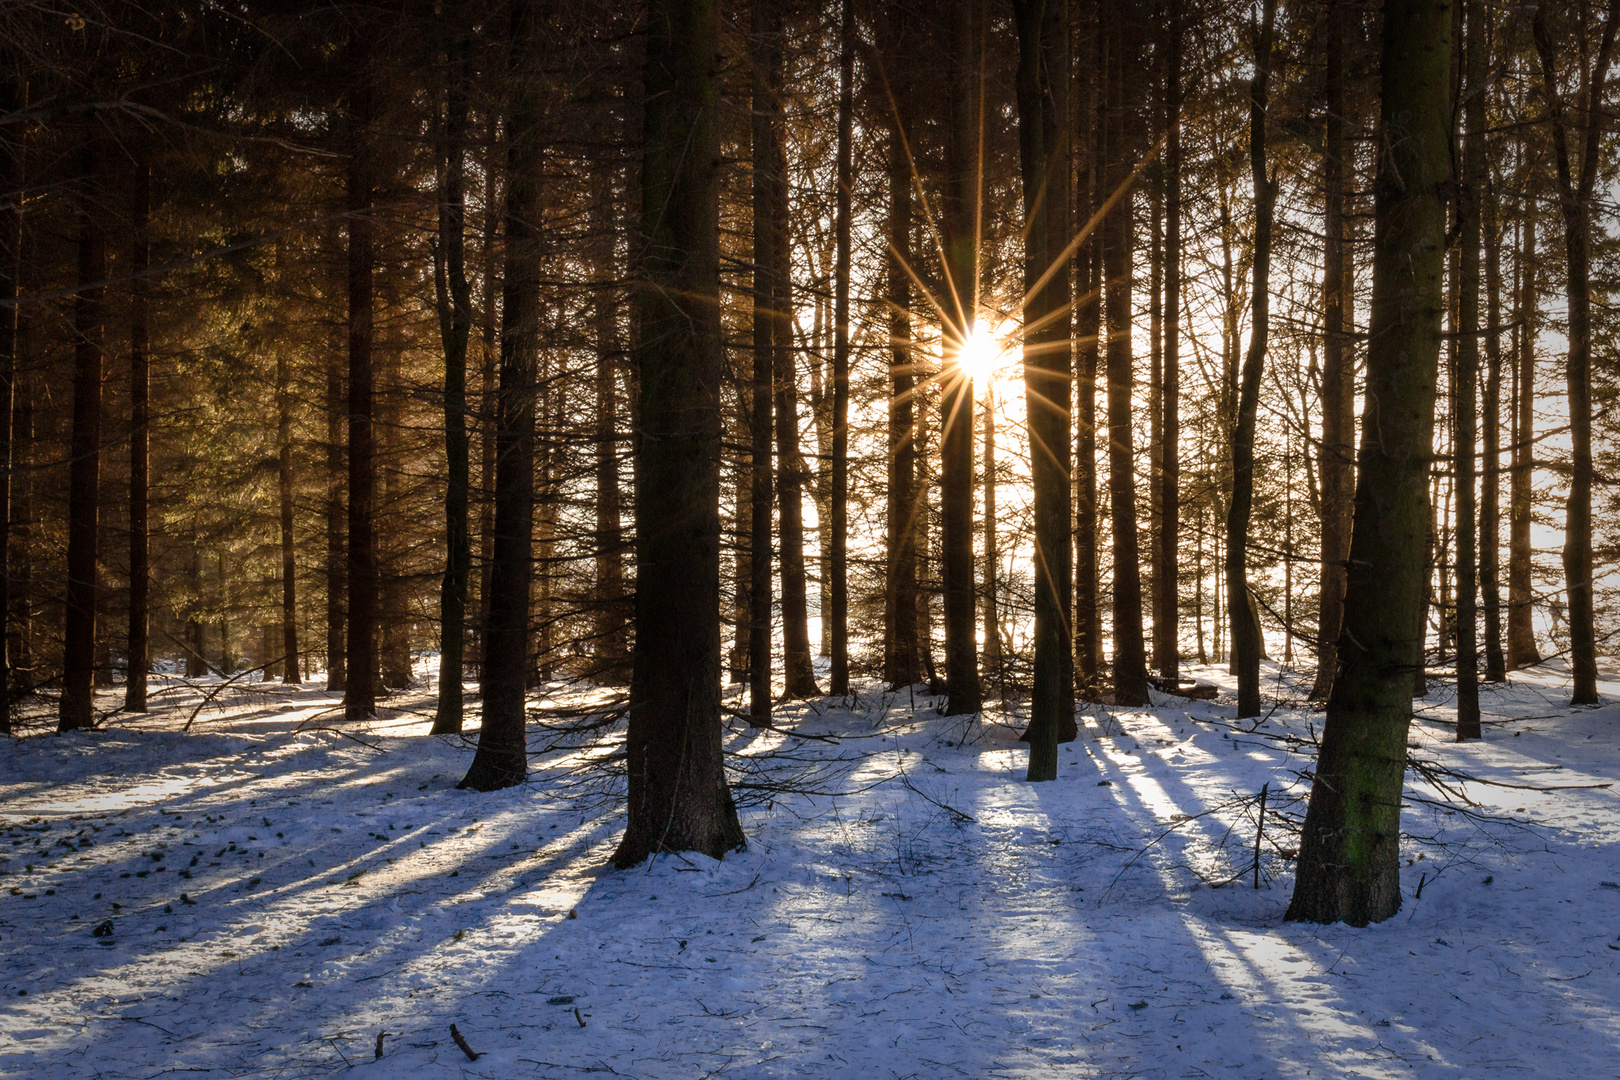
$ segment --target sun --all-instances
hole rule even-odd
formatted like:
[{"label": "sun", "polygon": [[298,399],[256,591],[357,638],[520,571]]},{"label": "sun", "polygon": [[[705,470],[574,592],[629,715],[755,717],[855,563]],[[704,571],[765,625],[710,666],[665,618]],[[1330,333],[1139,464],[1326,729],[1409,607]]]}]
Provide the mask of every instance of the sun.
[{"label": "sun", "polygon": [[963,371],[974,383],[977,391],[981,392],[997,377],[1000,370],[1007,361],[1010,351],[1007,338],[984,325],[975,325],[964,343],[959,362]]}]

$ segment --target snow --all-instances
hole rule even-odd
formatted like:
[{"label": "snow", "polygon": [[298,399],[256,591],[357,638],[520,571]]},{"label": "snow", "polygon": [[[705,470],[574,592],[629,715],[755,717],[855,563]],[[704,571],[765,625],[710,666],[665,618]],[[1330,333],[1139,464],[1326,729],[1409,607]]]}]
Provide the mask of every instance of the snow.
[{"label": "snow", "polygon": [[[1414,779],[1404,817],[1403,911],[1369,929],[1283,923],[1313,734],[1323,718],[1303,703],[1306,675],[1271,668],[1268,686],[1284,703],[1259,726],[1233,721],[1229,678],[1215,667],[1191,672],[1227,688],[1216,703],[1164,698],[1152,710],[1092,709],[1052,784],[1024,783],[1025,751],[1002,716],[939,718],[935,699],[866,686],[854,698],[779,709],[776,732],[729,731],[749,849],[721,860],[668,856],[623,873],[606,868],[622,823],[604,748],[537,752],[531,784],[489,795],[454,790],[471,756],[469,739],[427,736],[431,698],[403,695],[363,729],[333,723],[333,696],[259,683],[202,711],[184,734],[198,691],[173,683],[149,717],[114,716],[102,730],[62,737],[37,732],[0,746],[0,1072],[9,1077],[320,1076],[358,1066],[386,1076],[883,1077],[1426,1077],[1614,1075],[1620,1031],[1620,806],[1620,709],[1569,710],[1564,673],[1546,667],[1484,689],[1485,741],[1452,743],[1449,685],[1419,704],[1412,754],[1479,778],[1458,786],[1477,806],[1451,801]],[[1259,890],[1252,886],[1257,796],[1268,790]],[[450,1038],[451,1023],[481,1057],[470,1062]],[[812,787],[814,794],[763,790],[760,782]]]}]

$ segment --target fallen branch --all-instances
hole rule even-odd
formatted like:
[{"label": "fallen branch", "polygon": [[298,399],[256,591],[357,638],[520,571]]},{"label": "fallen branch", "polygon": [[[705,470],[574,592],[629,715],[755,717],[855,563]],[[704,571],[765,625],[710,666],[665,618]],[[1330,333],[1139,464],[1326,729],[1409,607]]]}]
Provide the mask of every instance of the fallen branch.
[{"label": "fallen branch", "polygon": [[474,1052],[453,1022],[450,1026],[450,1032],[453,1040],[470,1061],[474,1062],[481,1056],[480,1052]]}]

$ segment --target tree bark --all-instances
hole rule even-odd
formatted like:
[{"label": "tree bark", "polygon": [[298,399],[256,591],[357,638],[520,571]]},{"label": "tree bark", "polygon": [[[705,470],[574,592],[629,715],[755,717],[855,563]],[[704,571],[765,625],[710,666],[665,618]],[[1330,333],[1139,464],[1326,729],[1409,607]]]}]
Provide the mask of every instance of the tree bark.
[{"label": "tree bark", "polygon": [[529,624],[535,491],[535,437],[539,343],[541,255],[541,102],[538,84],[540,23],[534,0],[516,0],[511,7],[508,64],[511,93],[506,124],[507,159],[503,227],[505,245],[499,373],[495,426],[496,450],[492,563],[483,667],[483,714],[476,756],[458,787],[488,792],[520,783],[526,778],[525,691],[528,676]]},{"label": "tree bark", "polygon": [[762,0],[752,5],[752,104],[751,121],[753,237],[752,368],[750,413],[751,469],[749,708],[751,727],[769,727],[772,707],[773,613],[774,606],[772,513],[774,494],[773,462],[775,351],[775,256],[772,181],[772,132],[774,108],[770,78],[771,25],[774,0]]},{"label": "tree bark", "polygon": [[67,552],[62,690],[59,708],[59,732],[94,727],[93,679],[95,658],[103,352],[104,282],[106,275],[105,233],[99,200],[103,163],[97,135],[88,132],[80,169],[82,189],[78,214],[78,281],[74,304],[74,367],[67,526]]},{"label": "tree bark", "polygon": [[1029,727],[1024,736],[1031,743],[1027,779],[1039,782],[1057,777],[1057,746],[1064,737],[1073,738],[1072,686],[1071,649],[1065,615],[1072,577],[1069,532],[1072,475],[1069,402],[1072,394],[1070,262],[1066,250],[1071,231],[1072,147],[1070,21],[1069,0],[1016,0],[1015,15],[1019,37],[1017,96],[1025,230],[1023,348],[1026,407],[1035,505],[1034,585],[1035,589],[1034,680]]},{"label": "tree bark", "polygon": [[[0,735],[12,734],[12,683],[20,649],[13,649],[13,569],[17,560],[13,532],[13,470],[16,463],[15,414],[20,320],[16,301],[20,291],[24,170],[24,140],[20,125],[0,137],[0,189],[10,194],[0,206]],[[20,75],[0,82],[0,114],[12,114],[24,105],[26,92]]]},{"label": "tree bark", "polygon": [[[1110,513],[1113,545],[1113,674],[1115,703],[1122,705],[1145,705],[1149,703],[1144,635],[1132,422],[1134,387],[1134,359],[1132,341],[1133,230],[1131,197],[1128,190],[1101,223],[1107,330],[1106,357]],[[1106,11],[1108,38],[1106,152],[1103,159],[1106,189],[1110,195],[1130,187],[1139,143],[1135,125],[1137,64],[1140,59],[1140,32],[1145,14],[1134,1]]]},{"label": "tree bark", "polygon": [[348,468],[346,650],[345,715],[348,720],[365,720],[375,713],[377,693],[377,627],[379,576],[373,520],[375,505],[376,471],[374,433],[373,309],[374,227],[372,219],[371,86],[368,72],[369,50],[364,29],[357,28],[348,48],[353,84],[348,105],[350,155],[347,170],[348,284]]},{"label": "tree bark", "polygon": [[905,9],[896,7],[882,13],[885,61],[880,70],[889,72],[890,113],[887,126],[888,249],[884,260],[890,358],[887,430],[888,497],[886,507],[886,549],[884,679],[892,687],[910,686],[922,680],[923,671],[918,619],[918,522],[925,510],[917,478],[916,375],[912,357],[911,286],[912,172],[905,127],[909,119],[909,37]]},{"label": "tree bark", "polygon": [[981,709],[982,698],[977,659],[975,585],[973,549],[973,387],[962,358],[977,318],[979,240],[982,184],[980,54],[982,13],[979,0],[951,0],[947,14],[950,45],[943,226],[946,294],[943,298],[941,397],[941,457],[942,571],[946,641],[947,715],[974,713]]},{"label": "tree bark", "polygon": [[629,787],[627,827],[612,861],[622,869],[661,851],[696,850],[717,858],[745,843],[723,768],[720,716],[719,543],[720,380],[723,356],[719,320],[718,230],[719,16],[714,0],[651,0],[648,11],[642,173],[643,221],[639,356],[642,440],[637,498],[637,630],[627,738]]},{"label": "tree bark", "polygon": [[1154,573],[1155,666],[1162,677],[1174,683],[1179,677],[1179,433],[1181,281],[1181,121],[1182,9],[1180,0],[1172,0],[1166,20],[1164,211],[1162,385],[1160,430],[1158,558]]},{"label": "tree bark", "polygon": [[1500,328],[1502,320],[1501,295],[1499,200],[1497,174],[1493,169],[1487,174],[1482,209],[1483,242],[1485,259],[1487,331],[1485,337],[1488,370],[1483,383],[1483,480],[1481,498],[1481,538],[1479,575],[1482,598],[1486,681],[1501,682],[1507,677],[1502,632],[1500,578],[1501,399],[1502,361]]},{"label": "tree bark", "polygon": [[618,232],[612,175],[598,180],[592,208],[602,235],[597,273],[600,279],[592,297],[596,357],[595,400],[596,449],[595,453],[596,617],[593,630],[598,678],[616,683],[628,680],[629,636],[619,455],[618,372],[622,364],[623,345],[620,334],[615,282],[619,272],[615,249]]},{"label": "tree bark", "polygon": [[1337,667],[1337,641],[1341,630],[1354,489],[1355,430],[1354,403],[1355,364],[1351,343],[1354,279],[1351,245],[1346,234],[1346,201],[1353,164],[1347,137],[1350,118],[1344,83],[1344,52],[1348,44],[1347,23],[1351,15],[1344,0],[1328,0],[1325,69],[1325,124],[1322,168],[1324,193],[1323,302],[1322,436],[1318,461],[1321,489],[1321,528],[1317,666],[1311,697],[1322,702],[1329,697]]},{"label": "tree bark", "polygon": [[[1523,198],[1519,218],[1519,244],[1516,261],[1515,334],[1509,524],[1509,606],[1507,624],[1507,668],[1515,670],[1541,663],[1533,625],[1534,598],[1532,572],[1533,452],[1535,441],[1535,334],[1537,318],[1535,199]],[[1531,171],[1527,164],[1520,179],[1527,182]]]},{"label": "tree bark", "polygon": [[[282,682],[294,685],[301,684],[297,625],[292,450],[292,396],[289,359],[285,348],[277,352],[276,386],[278,421],[278,490],[281,569],[281,621],[278,647],[282,658]],[[272,671],[266,667],[264,678],[270,677]]]},{"label": "tree bark", "polygon": [[1253,503],[1255,442],[1260,391],[1269,332],[1269,285],[1273,216],[1278,187],[1276,178],[1267,174],[1267,122],[1276,0],[1263,0],[1261,25],[1254,27],[1254,72],[1250,84],[1250,161],[1255,210],[1251,300],[1251,334],[1242,369],[1232,449],[1233,486],[1227,521],[1226,579],[1233,662],[1238,678],[1237,718],[1248,718],[1261,714],[1259,664],[1264,649],[1260,623],[1247,580],[1247,538]]},{"label": "tree bark", "polygon": [[142,148],[138,149],[132,168],[130,216],[131,243],[129,272],[132,276],[130,299],[130,430],[128,503],[129,529],[128,616],[125,709],[131,712],[147,712],[147,689],[150,576],[148,507],[149,487],[149,290],[146,278],[150,263],[150,247],[147,232],[150,207],[150,169]]},{"label": "tree bark", "polygon": [[758,135],[764,134],[766,215],[761,220],[756,194],[756,246],[764,224],[764,238],[770,248],[769,260],[761,266],[770,286],[767,313],[774,386],[777,500],[779,535],[778,561],[782,607],[784,696],[791,699],[820,696],[814,677],[809,634],[803,515],[803,487],[809,475],[801,456],[797,411],[796,350],[794,342],[788,179],[782,113],[784,54],[782,12],[778,0],[754,0],[756,38],[764,39],[764,95],[756,84],[756,171],[759,159]]},{"label": "tree bark", "polygon": [[1572,449],[1570,489],[1566,500],[1563,556],[1571,643],[1572,705],[1597,705],[1596,648],[1593,608],[1592,487],[1594,476],[1591,440],[1592,418],[1591,372],[1590,221],[1604,119],[1603,95],[1620,23],[1620,0],[1609,0],[1601,43],[1590,74],[1582,72],[1581,126],[1576,133],[1582,140],[1578,177],[1570,149],[1567,105],[1558,88],[1554,44],[1548,22],[1549,4],[1540,2],[1532,25],[1550,117],[1560,205],[1565,234],[1568,346],[1565,377]]},{"label": "tree bark", "polygon": [[[446,82],[439,162],[438,232],[435,247],[435,286],[440,335],[445,365],[442,406],[445,426],[446,476],[445,502],[446,558],[440,589],[441,644],[437,700],[432,730],[436,735],[460,732],[464,709],[465,627],[471,566],[471,552],[468,520],[470,489],[470,443],[467,425],[467,358],[472,324],[471,293],[465,270],[465,170],[469,83],[472,73],[471,40],[462,33],[442,54]],[[457,16],[466,14],[458,5],[451,9]],[[448,24],[440,30],[454,32]]]},{"label": "tree bark", "polygon": [[1457,351],[1453,399],[1454,421],[1453,455],[1456,496],[1456,641],[1457,741],[1482,738],[1479,700],[1477,624],[1478,533],[1476,489],[1477,393],[1480,336],[1481,204],[1486,179],[1485,106],[1488,25],[1485,5],[1479,0],[1469,0],[1465,8],[1467,22],[1462,44],[1464,55],[1464,124],[1461,182],[1457,186],[1460,274]]},{"label": "tree bark", "polygon": [[998,698],[1005,699],[1005,669],[1001,646],[1000,623],[998,608],[998,552],[995,401],[993,385],[988,379],[982,396],[983,482],[982,494],[984,545],[984,575],[982,601],[984,646],[983,665],[983,682],[992,686]]},{"label": "tree bark", "polygon": [[1409,676],[1417,646],[1413,636],[1421,601],[1442,313],[1447,189],[1451,180],[1448,81],[1451,32],[1448,0],[1390,0],[1384,6],[1378,172],[1375,188],[1374,276],[1364,417],[1338,677],[1332,691],[1303,833],[1295,890],[1286,914],[1287,919],[1364,925],[1389,918],[1400,908],[1399,815],[1411,705]]},{"label": "tree bark", "polygon": [[848,528],[848,415],[849,411],[851,230],[853,166],[853,65],[856,36],[854,0],[842,0],[840,18],[839,93],[836,168],[834,303],[834,350],[832,368],[833,397],[830,511],[830,550],[828,571],[830,659],[829,694],[839,696],[849,694],[847,534]]},{"label": "tree bark", "polygon": [[[1097,427],[1096,382],[1099,368],[1102,312],[1101,277],[1102,230],[1097,228],[1077,250],[1075,295],[1076,374],[1074,425],[1076,443],[1073,482],[1075,531],[1073,631],[1074,679],[1078,694],[1093,701],[1099,695],[1102,670],[1102,640],[1099,603]],[[1082,65],[1075,113],[1077,139],[1085,154],[1075,201],[1088,221],[1104,201],[1102,160],[1105,146],[1103,112],[1107,97],[1102,82],[1108,51],[1098,4],[1089,6],[1090,63]]]},{"label": "tree bark", "polygon": [[[343,692],[346,685],[346,619],[347,573],[345,483],[345,420],[347,413],[346,362],[342,345],[334,339],[326,368],[325,409],[327,424],[326,438],[325,559],[326,600],[326,691]],[[340,290],[346,289],[346,280],[340,283],[334,268],[330,285],[333,305]]]}]

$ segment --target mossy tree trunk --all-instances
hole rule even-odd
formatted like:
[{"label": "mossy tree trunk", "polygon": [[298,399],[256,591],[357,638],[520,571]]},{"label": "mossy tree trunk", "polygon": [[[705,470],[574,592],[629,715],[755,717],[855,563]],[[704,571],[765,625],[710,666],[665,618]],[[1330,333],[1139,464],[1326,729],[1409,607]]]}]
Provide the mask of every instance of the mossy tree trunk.
[{"label": "mossy tree trunk", "polygon": [[1387,919],[1400,908],[1399,849],[1401,795],[1411,714],[1411,678],[1422,597],[1443,296],[1447,188],[1451,180],[1449,87],[1451,19],[1448,0],[1389,0],[1384,9],[1372,304],[1361,446],[1339,668],[1331,696],[1308,808],[1289,919],[1362,925]]}]

